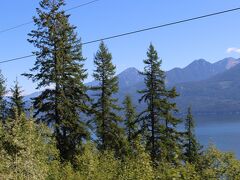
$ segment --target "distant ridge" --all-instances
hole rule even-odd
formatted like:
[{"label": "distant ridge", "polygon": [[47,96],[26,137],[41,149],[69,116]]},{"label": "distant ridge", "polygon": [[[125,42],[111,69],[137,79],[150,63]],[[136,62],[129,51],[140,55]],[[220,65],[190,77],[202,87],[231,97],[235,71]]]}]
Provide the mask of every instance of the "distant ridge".
[{"label": "distant ridge", "polygon": [[181,108],[185,108],[190,103],[195,113],[204,114],[236,114],[240,113],[240,63],[228,70],[218,74],[208,79],[196,82],[191,82],[181,83],[176,85],[178,91],[181,95],[177,101]]},{"label": "distant ridge", "polygon": [[[211,63],[203,59],[199,59],[194,61],[184,68],[175,68],[166,72],[167,86],[176,86],[177,90],[181,95],[177,99],[178,108],[183,112],[190,105],[191,105],[195,114],[223,113],[240,112],[240,92],[239,94],[240,86],[240,59],[228,57],[215,63]],[[136,91],[144,88],[144,79],[137,69],[133,67],[131,67],[118,74],[119,82],[119,92],[115,95],[119,100],[119,104],[121,104],[125,96],[128,95],[132,96],[133,101],[138,111],[142,110],[145,104],[139,104],[137,100],[141,97]],[[39,92],[25,97],[25,100],[29,100],[40,93]],[[86,84],[88,86],[92,86],[97,85],[98,82],[94,81]],[[89,92],[90,96],[91,92]]]},{"label": "distant ridge", "polygon": [[217,74],[225,71],[233,67],[239,63],[240,59],[237,59],[230,57],[219,61],[215,63],[211,63],[203,59],[196,60],[194,61],[184,68],[175,68],[167,72],[166,71],[167,78],[167,82],[172,85],[177,84],[175,83],[189,82],[198,81],[206,79]]}]

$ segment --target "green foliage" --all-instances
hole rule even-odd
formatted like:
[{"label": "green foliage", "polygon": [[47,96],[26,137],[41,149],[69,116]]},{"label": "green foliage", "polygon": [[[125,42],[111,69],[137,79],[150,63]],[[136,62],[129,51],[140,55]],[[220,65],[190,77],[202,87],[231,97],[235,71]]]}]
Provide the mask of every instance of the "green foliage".
[{"label": "green foliage", "polygon": [[17,79],[16,79],[14,87],[12,88],[11,89],[12,96],[10,98],[11,102],[10,100],[10,107],[8,116],[12,119],[16,119],[18,115],[18,118],[23,112],[24,114],[25,109],[25,107],[24,109],[25,104],[23,100],[22,92],[23,92],[20,87]]},{"label": "green foliage", "polygon": [[6,100],[4,98],[5,94],[6,96],[7,90],[6,92],[6,87],[5,83],[6,81],[3,75],[2,74],[1,70],[0,73],[0,119],[4,120],[2,121],[6,120],[6,115],[7,117],[6,111],[7,113]]},{"label": "green foliage", "polygon": [[179,143],[180,136],[175,127],[180,123],[180,120],[174,117],[172,113],[177,111],[176,106],[172,101],[177,95],[175,88],[167,90],[165,86],[165,78],[164,71],[161,70],[161,65],[162,61],[159,59],[158,54],[151,43],[147,53],[147,59],[143,61],[145,65],[144,70],[145,71],[140,73],[145,77],[145,89],[138,92],[143,94],[139,102],[143,101],[147,103],[147,107],[140,115],[139,121],[143,135],[147,142],[147,149],[151,152],[151,156],[153,160],[160,160],[175,161],[176,157],[178,157],[181,150]]},{"label": "green foliage", "polygon": [[79,174],[75,172],[74,168],[73,168],[71,163],[67,162],[69,163],[64,163],[61,168],[60,177],[55,179],[67,180],[65,179],[70,180],[78,180],[83,179],[85,178],[79,175]]},{"label": "green foliage", "polygon": [[195,163],[199,160],[201,148],[200,144],[198,143],[196,139],[194,130],[195,126],[193,117],[191,112],[191,108],[189,106],[188,111],[188,113],[186,118],[185,127],[186,134],[185,135],[185,144],[184,142],[185,151],[184,153],[186,161],[190,162],[191,163]]},{"label": "green foliage", "polygon": [[185,180],[216,179],[240,179],[240,161],[235,158],[233,154],[229,153],[222,153],[212,146],[203,153],[197,164],[187,162],[178,164],[162,161],[157,164],[153,164],[149,154],[138,139],[133,142],[134,147],[132,153],[127,155],[123,160],[116,157],[114,151],[99,151],[93,143],[89,142],[83,145],[82,153],[75,156],[75,162],[74,166],[70,162],[60,163],[58,156],[58,151],[50,130],[44,124],[38,124],[22,115],[14,121],[8,121],[0,126],[0,179],[59,179],[63,180],[68,179],[73,180],[77,179],[115,180],[164,180],[181,179]]},{"label": "green foliage", "polygon": [[153,179],[154,175],[153,167],[152,166],[152,162],[150,157],[148,153],[147,154],[144,148],[139,142],[140,141],[134,141],[134,153],[123,161],[122,166],[121,164],[122,168],[121,172],[119,175],[119,179],[128,180],[149,180]]},{"label": "green foliage", "polygon": [[[153,169],[151,165],[151,160],[149,155],[145,151],[143,147],[138,143],[135,144],[136,151],[132,155],[128,157],[123,160],[116,158],[113,151],[101,151],[97,150],[95,144],[88,143],[84,146],[84,150],[81,155],[77,157],[78,166],[76,170],[75,176],[81,177],[83,179],[89,180],[93,179],[100,180],[107,180],[120,179],[118,180],[134,179],[138,180],[139,179],[153,179]],[[72,172],[69,169],[68,172]]]},{"label": "green foliage", "polygon": [[113,151],[98,151],[94,145],[90,143],[87,143],[84,147],[83,153],[77,157],[77,163],[78,165],[76,169],[76,174],[83,179],[89,180],[93,179],[102,180],[109,180],[116,179],[118,175],[118,169],[120,161],[119,160],[115,158],[114,153]]},{"label": "green foliage", "polygon": [[0,148],[1,155],[0,176],[6,179],[45,179],[54,175],[53,170],[58,168],[59,161],[58,160],[58,152],[56,149],[55,143],[51,136],[51,132],[42,124],[38,125],[34,123],[31,119],[27,120],[25,116],[21,115],[19,118],[14,121],[7,121],[4,125],[4,127],[1,123],[1,135]]},{"label": "green foliage", "polygon": [[118,80],[116,74],[115,76],[115,71],[116,67],[112,63],[112,56],[105,44],[101,42],[99,47],[99,51],[95,54],[94,63],[96,67],[93,75],[94,79],[100,84],[91,88],[96,94],[94,95],[98,98],[94,101],[93,108],[95,115],[95,122],[97,134],[99,142],[99,145],[102,150],[115,150],[119,154],[120,151],[122,151],[124,139],[123,134],[123,129],[118,124],[123,121],[120,116],[116,113],[120,110],[120,107],[116,104],[117,100],[116,98],[113,98],[113,96],[118,90]]},{"label": "green foliage", "polygon": [[98,151],[94,145],[90,143],[86,143],[88,144],[85,144],[84,149],[81,155],[77,156],[77,168],[76,168],[79,173],[83,178],[84,179],[88,180],[95,179],[97,175],[96,172],[99,165],[99,156]]},{"label": "green foliage", "polygon": [[41,88],[45,89],[39,96],[34,99],[35,117],[40,121],[50,125],[53,127],[57,142],[57,146],[60,151],[61,159],[64,161],[73,161],[74,155],[80,152],[82,141],[88,138],[88,130],[84,121],[79,118],[79,114],[87,111],[89,109],[86,105],[88,98],[86,91],[87,90],[83,82],[87,76],[83,63],[85,60],[82,55],[81,43],[74,28],[77,28],[69,23],[69,15],[66,15],[62,9],[64,5],[63,0],[42,0],[40,3],[40,8],[37,9],[37,15],[34,19],[36,30],[31,30],[29,42],[37,49],[33,53],[36,57],[36,61],[34,66],[31,70],[32,74],[23,74],[37,83],[37,89]]},{"label": "green foliage", "polygon": [[197,172],[194,165],[192,164],[187,163],[184,165],[178,165],[176,166],[170,163],[166,162],[161,162],[155,169],[155,178],[153,179],[160,180],[170,180],[174,179],[189,180],[200,180],[201,178]]},{"label": "green foliage", "polygon": [[234,155],[231,153],[225,153],[221,152],[214,147],[215,146],[210,146],[204,153],[199,162],[197,166],[199,173],[203,179],[240,179],[240,161],[236,159]]},{"label": "green foliage", "polygon": [[135,108],[132,103],[131,97],[127,95],[125,98],[124,103],[123,101],[124,106],[125,120],[124,118],[125,129],[125,133],[127,136],[128,141],[131,145],[136,136],[138,128],[137,130],[136,117],[137,119],[137,117]]},{"label": "green foliage", "polygon": [[[36,57],[36,62],[30,74],[23,74],[37,83],[37,89],[44,89],[40,95],[34,99],[35,120],[24,115],[24,103],[20,88],[17,81],[11,90],[12,94],[9,114],[6,113],[7,106],[4,97],[6,93],[5,80],[0,72],[0,179],[20,179],[79,180],[172,180],[181,179],[185,180],[218,179],[240,179],[240,162],[230,153],[222,153],[212,146],[200,154],[200,146],[197,142],[194,132],[194,121],[189,107],[185,125],[186,133],[177,132],[177,126],[181,121],[173,115],[177,110],[174,100],[178,95],[175,88],[167,89],[165,83],[165,75],[161,68],[161,62],[157,52],[151,44],[147,53],[147,58],[144,62],[145,67],[142,73],[145,79],[145,89],[138,92],[142,94],[140,101],[144,101],[147,105],[146,109],[137,117],[130,97],[126,96],[124,103],[124,123],[119,115],[121,109],[118,105],[118,99],[113,97],[118,91],[118,79],[116,75],[116,68],[112,63],[112,56],[105,44],[102,41],[94,58],[95,69],[93,75],[98,85],[91,88],[95,96],[92,107],[88,108],[89,99],[84,81],[87,77],[86,69],[84,69],[84,59],[82,55],[81,43],[73,26],[69,22],[69,17],[63,9],[64,0],[42,0],[37,11],[37,15],[34,19],[36,29],[31,31],[29,42],[33,44],[36,49],[33,53]],[[90,137],[87,120],[81,119],[83,113],[90,113],[93,123],[92,129],[98,137],[91,137],[96,143],[89,141]],[[141,133],[143,137],[136,136]]]},{"label": "green foliage", "polygon": [[120,162],[116,159],[113,151],[104,151],[104,152],[100,154],[99,159],[99,164],[98,169],[97,169],[99,173],[96,179],[106,180],[117,179],[119,164]]}]

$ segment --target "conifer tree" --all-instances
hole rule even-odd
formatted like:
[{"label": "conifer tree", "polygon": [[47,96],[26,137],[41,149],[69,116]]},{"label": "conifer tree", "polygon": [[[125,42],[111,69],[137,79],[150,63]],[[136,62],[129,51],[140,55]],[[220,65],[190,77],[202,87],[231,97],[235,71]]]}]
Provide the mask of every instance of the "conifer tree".
[{"label": "conifer tree", "polygon": [[180,121],[172,115],[172,112],[176,110],[175,103],[169,102],[174,98],[178,95],[177,94],[174,88],[169,90],[166,89],[165,84],[165,77],[164,72],[161,68],[161,63],[163,62],[159,59],[157,51],[156,51],[151,43],[147,53],[147,59],[143,61],[145,65],[144,72],[140,72],[145,78],[145,89],[138,92],[143,94],[140,100],[140,102],[144,101],[147,105],[147,107],[139,116],[138,121],[141,127],[144,139],[146,140],[147,148],[150,152],[153,161],[160,160],[166,160],[171,161],[174,155],[175,158],[177,152],[173,149],[177,149],[178,145],[178,135],[176,130],[176,126]]},{"label": "conifer tree", "polygon": [[16,115],[19,116],[23,113],[24,113],[25,107],[24,109],[25,104],[23,99],[21,87],[20,87],[17,79],[16,79],[14,87],[12,88],[11,89],[12,96],[10,98],[10,102],[9,117],[13,119],[17,119]]},{"label": "conifer tree", "polygon": [[201,148],[200,144],[197,142],[194,131],[195,127],[195,125],[191,110],[191,107],[189,107],[188,110],[185,123],[185,128],[186,134],[185,141],[186,141],[184,145],[185,149],[185,157],[188,162],[193,163],[197,162],[199,157],[200,157],[201,151],[200,153]]},{"label": "conifer tree", "polygon": [[98,51],[95,56],[94,61],[96,68],[94,71],[93,76],[99,84],[91,89],[96,93],[95,95],[96,99],[93,106],[95,113],[95,122],[97,129],[97,134],[99,141],[100,149],[104,150],[108,149],[112,150],[121,151],[122,142],[123,134],[123,129],[119,125],[122,120],[120,116],[116,113],[120,110],[120,107],[116,104],[118,100],[112,96],[118,91],[118,79],[116,75],[115,76],[115,71],[116,67],[112,63],[112,56],[105,44],[101,41]]},{"label": "conifer tree", "polygon": [[42,0],[40,3],[40,8],[37,8],[37,12],[38,16],[34,18],[36,30],[31,30],[29,42],[33,44],[36,49],[33,53],[36,57],[36,61],[34,66],[31,70],[32,73],[28,74],[23,74],[37,83],[37,89],[45,88],[40,95],[34,99],[35,116],[37,120],[47,123],[53,127],[57,142],[57,146],[60,151],[60,153],[62,160],[68,160],[72,161],[75,154],[79,152],[82,141],[89,136],[86,124],[79,116],[82,112],[86,112],[87,108],[86,103],[88,99],[86,92],[86,88],[83,82],[87,76],[83,62],[85,60],[82,55],[81,43],[75,31],[76,27],[69,23],[69,16],[62,9],[64,5],[64,0]]},{"label": "conifer tree", "polygon": [[7,92],[6,89],[5,81],[6,83],[6,81],[4,77],[1,72],[0,70],[0,119],[1,121],[5,121],[6,119],[7,114],[6,111],[7,111],[6,102],[5,96]]},{"label": "conifer tree", "polygon": [[136,119],[137,117],[135,107],[133,106],[131,97],[128,94],[125,98],[124,103],[123,101],[124,106],[125,120],[124,119],[125,129],[125,133],[127,136],[128,141],[131,145],[132,141],[136,135],[137,131]]},{"label": "conifer tree", "polygon": [[163,102],[162,107],[160,106],[158,111],[162,111],[162,115],[164,126],[162,133],[161,141],[161,145],[162,159],[163,159],[168,162],[173,163],[177,163],[181,162],[179,161],[182,157],[182,145],[181,140],[183,135],[177,129],[177,125],[182,122],[181,121],[180,119],[175,117],[174,114],[178,111],[176,107],[176,103],[172,101],[174,98],[178,96],[175,87],[169,90],[166,90],[165,95],[164,99],[163,97]]}]

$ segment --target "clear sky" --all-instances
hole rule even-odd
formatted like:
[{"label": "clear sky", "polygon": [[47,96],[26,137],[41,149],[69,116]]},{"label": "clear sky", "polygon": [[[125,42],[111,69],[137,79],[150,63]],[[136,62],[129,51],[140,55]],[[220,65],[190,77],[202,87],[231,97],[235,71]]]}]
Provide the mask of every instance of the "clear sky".
[{"label": "clear sky", "polygon": [[[137,34],[107,41],[106,42],[113,55],[113,61],[117,68],[118,73],[129,67],[143,68],[142,60],[146,57],[146,51],[151,41],[159,52],[159,56],[163,59],[163,67],[165,71],[177,67],[183,67],[196,59],[203,58],[211,62],[214,62],[229,56],[235,57],[239,57],[239,54],[235,52],[227,53],[227,48],[240,48],[240,11],[186,23]],[[146,0],[101,0],[93,4],[77,9],[70,11],[71,16],[70,21],[78,27],[77,31],[84,42],[129,31],[170,22],[232,8],[240,6],[239,0]],[[38,0],[13,0],[9,1],[0,1],[0,30],[30,21],[32,16],[36,14],[35,9],[38,5]],[[32,45],[27,42],[27,34],[33,27],[33,25],[29,25],[4,33],[0,34],[0,61],[12,58],[31,54],[32,49]],[[26,72],[33,66],[34,58],[30,58],[20,61],[0,64],[0,68],[7,79],[7,84],[9,88],[17,76],[26,94],[31,93],[35,91],[35,85],[24,77],[19,76],[21,73]],[[89,75],[88,81],[92,80],[93,56],[98,48],[98,43],[94,44],[83,46],[83,55],[87,58],[85,67],[88,69]],[[67,5],[66,9],[89,1],[91,0],[66,0]]]}]

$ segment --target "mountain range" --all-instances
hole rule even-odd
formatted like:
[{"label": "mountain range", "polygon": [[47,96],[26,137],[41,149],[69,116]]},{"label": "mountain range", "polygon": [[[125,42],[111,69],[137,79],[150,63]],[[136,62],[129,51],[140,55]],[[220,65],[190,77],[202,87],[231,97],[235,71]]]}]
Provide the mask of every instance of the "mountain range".
[{"label": "mountain range", "polygon": [[[239,94],[240,86],[240,59],[229,57],[215,63],[211,63],[203,59],[195,60],[187,66],[183,68],[175,68],[166,72],[166,82],[168,87],[176,87],[178,92],[180,95],[176,100],[178,106],[181,112],[185,112],[188,106],[191,106],[195,115],[222,114],[236,114],[240,113],[240,92]],[[118,74],[119,84],[119,92],[115,95],[119,100],[120,105],[126,94],[131,95],[138,112],[146,105],[137,103],[140,96],[136,91],[144,88],[144,77],[138,73],[140,71],[133,67],[131,67]],[[32,97],[36,96],[39,93],[35,93],[25,97],[25,100],[29,100]],[[89,86],[96,85],[97,82],[94,81],[86,84]]]}]

